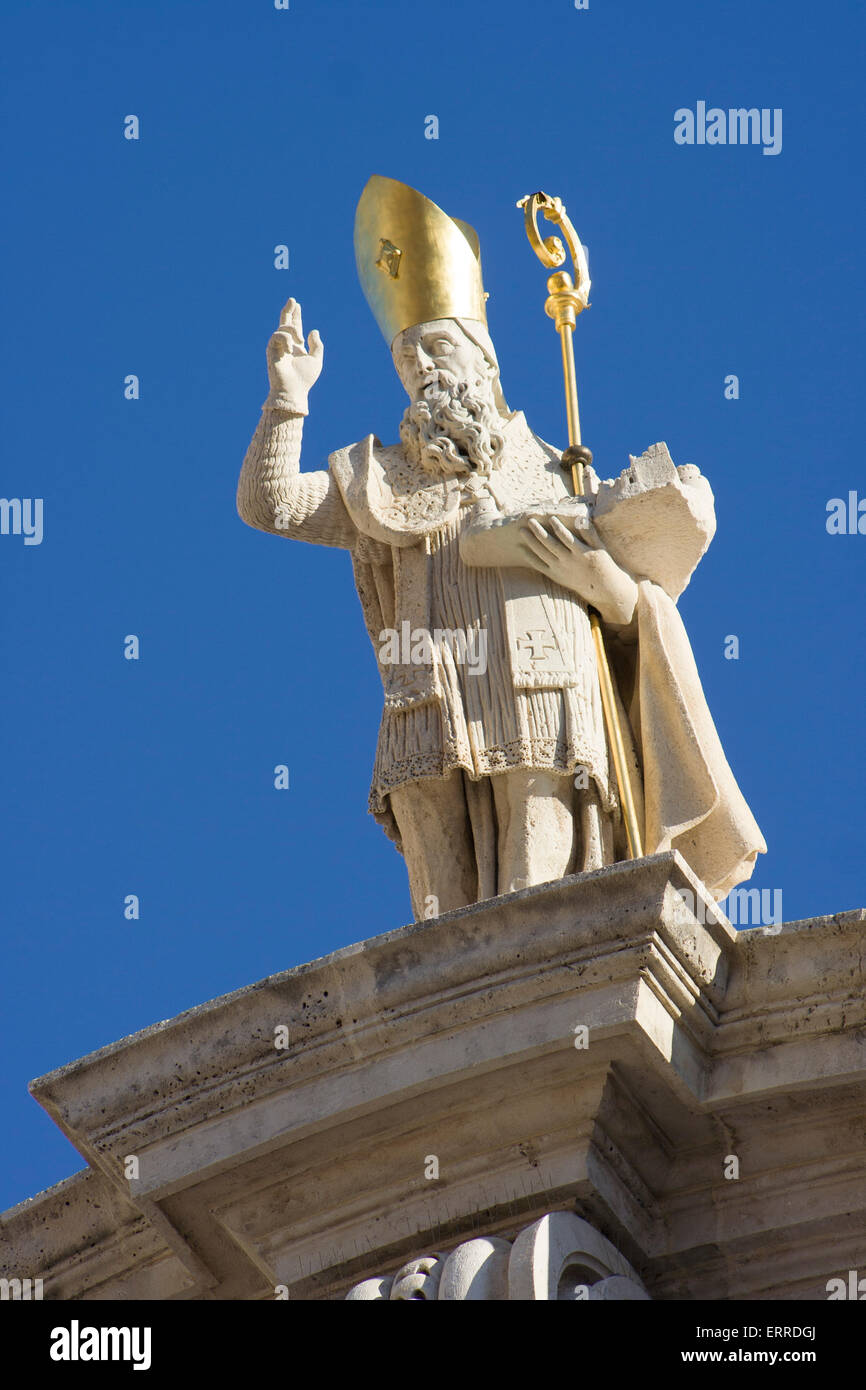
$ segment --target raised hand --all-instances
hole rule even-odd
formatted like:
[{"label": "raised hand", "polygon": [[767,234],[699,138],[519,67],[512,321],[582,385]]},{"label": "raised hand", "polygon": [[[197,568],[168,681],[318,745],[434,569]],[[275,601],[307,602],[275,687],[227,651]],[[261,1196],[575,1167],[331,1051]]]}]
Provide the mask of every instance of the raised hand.
[{"label": "raised hand", "polygon": [[323,359],[323,344],[318,332],[314,330],[309,334],[308,349],[304,344],[301,305],[290,297],[282,310],[278,329],[270,338],[267,349],[268,372],[271,390],[266,405],[304,415],[308,413],[307,394],[321,372]]}]

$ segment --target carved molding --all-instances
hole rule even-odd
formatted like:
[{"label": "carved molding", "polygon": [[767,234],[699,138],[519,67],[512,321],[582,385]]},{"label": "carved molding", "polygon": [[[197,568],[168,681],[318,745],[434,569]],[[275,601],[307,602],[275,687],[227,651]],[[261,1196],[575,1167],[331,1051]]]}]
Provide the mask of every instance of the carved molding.
[{"label": "carved molding", "polygon": [[649,1296],[631,1265],[593,1226],[570,1211],[557,1211],[546,1215],[521,1231],[513,1242],[497,1237],[478,1237],[462,1243],[448,1254],[436,1253],[411,1260],[391,1276],[369,1278],[355,1285],[346,1296],[347,1301],[471,1300],[554,1301],[610,1301],[649,1300]]}]

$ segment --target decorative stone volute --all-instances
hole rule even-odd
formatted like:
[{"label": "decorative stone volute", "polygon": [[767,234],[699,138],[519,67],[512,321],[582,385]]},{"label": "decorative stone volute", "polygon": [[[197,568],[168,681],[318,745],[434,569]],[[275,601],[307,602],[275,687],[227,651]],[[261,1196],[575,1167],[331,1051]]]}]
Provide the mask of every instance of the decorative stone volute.
[{"label": "decorative stone volute", "polygon": [[456,1247],[447,1257],[441,1255],[418,1258],[403,1266],[393,1278],[366,1279],[351,1289],[345,1298],[352,1301],[383,1301],[387,1299],[436,1299],[456,1301],[484,1300],[541,1301],[605,1301],[646,1300],[650,1297],[629,1262],[593,1226],[570,1211],[550,1212],[520,1232],[513,1243],[501,1238],[474,1238]]}]

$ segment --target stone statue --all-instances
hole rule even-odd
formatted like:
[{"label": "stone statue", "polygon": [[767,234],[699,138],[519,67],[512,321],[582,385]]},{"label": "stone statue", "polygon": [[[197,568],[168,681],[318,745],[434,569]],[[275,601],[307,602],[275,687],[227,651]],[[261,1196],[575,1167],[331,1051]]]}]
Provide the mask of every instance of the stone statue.
[{"label": "stone statue", "polygon": [[305,346],[300,306],[290,298],[267,348],[270,391],[240,474],[237,509],[248,524],[280,536],[349,549],[363,612],[383,681],[384,705],[368,806],[406,859],[414,913],[418,919],[628,857],[617,790],[611,767],[589,627],[589,605],[602,616],[639,795],[646,854],[677,847],[717,899],[750,875],[765,843],[730,771],[707,707],[676,601],[715,530],[712,493],[695,467],[675,468],[664,445],[656,445],[613,481],[603,482],[589,469],[586,499],[572,497],[559,450],[534,435],[522,412],[508,409],[487,324],[478,242],[474,231],[401,182],[375,176],[366,186],[357,211],[355,241],[360,278],[410,401],[394,445],[369,436],[330,455],[328,471],[299,473],[302,429],[309,393],[322,368],[323,344],[314,330]]}]

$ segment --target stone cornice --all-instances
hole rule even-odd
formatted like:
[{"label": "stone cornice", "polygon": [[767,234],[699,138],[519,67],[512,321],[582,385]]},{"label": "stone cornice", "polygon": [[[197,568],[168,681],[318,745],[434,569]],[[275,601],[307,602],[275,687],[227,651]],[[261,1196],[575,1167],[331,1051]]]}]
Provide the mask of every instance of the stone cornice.
[{"label": "stone cornice", "polygon": [[[149,1231],[145,1260],[173,1296],[269,1297],[280,1282],[296,1297],[339,1297],[371,1271],[391,1272],[420,1250],[448,1248],[476,1234],[507,1238],[558,1206],[574,1209],[621,1249],[648,1287],[673,1290],[685,1276],[722,1289],[728,1267],[718,1253],[728,1240],[749,1261],[756,1298],[774,1282],[760,1242],[790,1223],[792,1199],[814,1203],[828,1229],[846,1211],[853,1228],[866,1214],[861,1116],[866,1102],[862,910],[767,930],[735,932],[674,851],[530,889],[387,933],[190,1010],[35,1081],[33,1093],[92,1166],[88,1181],[115,1195],[114,1231]],[[68,1271],[60,1244],[44,1248],[60,1287],[102,1287],[124,1277],[111,1229],[93,1236],[105,1260]],[[25,1215],[10,1213],[6,1231],[21,1235],[43,1213],[52,1231],[60,1218],[46,1193]],[[723,1180],[723,1159],[733,1153],[743,1165],[739,1182]],[[442,1172],[433,1183],[424,1176],[425,1155],[436,1155]],[[139,1177],[127,1181],[124,1160],[138,1159]],[[285,1049],[274,1046],[278,1028],[287,1028]]]}]

